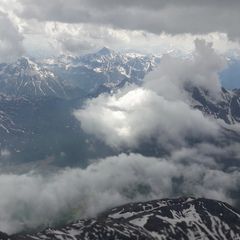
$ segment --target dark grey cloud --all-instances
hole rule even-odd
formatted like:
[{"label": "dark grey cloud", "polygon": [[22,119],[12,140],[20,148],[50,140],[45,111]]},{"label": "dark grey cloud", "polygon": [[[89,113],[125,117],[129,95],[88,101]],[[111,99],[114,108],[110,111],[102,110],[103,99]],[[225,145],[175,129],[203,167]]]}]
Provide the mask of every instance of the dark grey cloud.
[{"label": "dark grey cloud", "polygon": [[148,1],[138,0],[127,1],[93,0],[71,0],[67,1],[59,0],[54,0],[50,1],[44,0],[40,1],[36,0],[22,0],[21,2],[23,9],[17,13],[21,16],[27,18],[36,18],[42,21],[55,21],[75,23],[81,22],[86,23],[104,24],[119,28],[138,30],[144,30],[155,33],[167,32],[173,34],[189,33],[198,34],[203,34],[216,31],[228,33],[230,37],[236,38],[240,38],[240,31],[238,25],[240,18],[239,12],[240,6],[240,2],[236,0],[209,0],[200,1],[184,0],[180,1],[152,0]]}]

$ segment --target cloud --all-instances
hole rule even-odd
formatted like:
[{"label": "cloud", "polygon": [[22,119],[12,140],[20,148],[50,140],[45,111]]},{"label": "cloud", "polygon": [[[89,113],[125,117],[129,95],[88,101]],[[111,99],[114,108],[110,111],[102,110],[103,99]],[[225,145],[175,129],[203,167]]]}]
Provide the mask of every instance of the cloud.
[{"label": "cloud", "polygon": [[188,54],[194,50],[194,40],[198,38],[213,42],[213,47],[222,54],[228,54],[231,49],[238,49],[239,45],[235,42],[230,41],[226,35],[227,34],[213,33],[206,35],[196,35],[194,36],[190,34],[179,35],[161,34],[160,35],[149,33],[142,31],[135,31],[120,29],[116,29],[106,26],[94,24],[85,24],[81,23],[75,24],[52,22],[45,23],[45,28],[43,27],[43,23],[39,23],[35,27],[33,23],[37,21],[29,20],[28,19],[30,27],[34,26],[34,29],[28,29],[33,32],[37,30],[41,29],[43,36],[44,34],[49,41],[54,41],[53,48],[59,47],[62,52],[68,53],[76,55],[82,54],[87,51],[94,51],[101,48],[103,45],[117,50],[118,51],[125,50],[129,51],[133,50],[145,53],[154,53],[160,55],[173,50],[182,54]]},{"label": "cloud", "polygon": [[211,43],[207,43],[206,41],[197,39],[195,42],[195,50],[193,53],[193,57],[185,59],[173,57],[166,55],[162,58],[158,69],[152,72],[146,77],[144,85],[147,89],[151,89],[167,99],[176,99],[185,100],[189,93],[185,88],[198,87],[208,91],[210,96],[218,98],[221,90],[221,84],[219,78],[219,74],[227,65],[226,60],[218,54],[214,50]]},{"label": "cloud", "polygon": [[114,147],[123,146],[137,147],[140,143],[148,142],[152,139],[156,139],[157,143],[166,148],[185,144],[186,138],[199,139],[218,135],[218,125],[208,118],[204,116],[200,111],[194,109],[190,106],[192,101],[189,91],[185,87],[200,87],[210,92],[210,96],[217,99],[219,97],[221,88],[217,73],[225,66],[224,60],[216,54],[211,45],[201,40],[196,40],[196,50],[193,55],[193,59],[178,59],[167,56],[162,58],[159,68],[155,71],[147,76],[143,83],[143,87],[138,87],[131,89],[120,90],[118,94],[98,96],[98,98],[87,101],[83,108],[75,111],[75,116],[81,123],[82,128],[88,133],[92,134],[106,142],[109,145]]},{"label": "cloud", "polygon": [[57,222],[71,220],[88,216],[94,216],[105,209],[131,201],[145,200],[157,198],[175,197],[182,194],[209,197],[233,203],[235,199],[231,199],[230,191],[236,191],[239,187],[240,174],[238,170],[225,172],[218,168],[214,168],[204,164],[204,159],[207,158],[210,163],[208,156],[201,155],[203,161],[201,164],[194,160],[194,154],[187,153],[184,158],[189,159],[188,164],[181,163],[181,157],[163,159],[163,158],[146,157],[136,154],[132,154],[128,155],[124,154],[96,161],[90,165],[85,169],[66,169],[60,172],[47,176],[31,173],[23,175],[0,175],[0,189],[1,193],[0,204],[0,221],[1,231],[12,233],[35,227],[50,225]]},{"label": "cloud", "polygon": [[11,61],[20,56],[24,53],[23,42],[23,37],[16,26],[6,13],[0,11],[0,60],[1,62],[6,61]]},{"label": "cloud", "polygon": [[[123,154],[122,155],[101,160],[98,162],[89,166],[86,170],[80,169],[69,169],[49,177],[38,175],[29,174],[25,175],[0,175],[0,189],[2,196],[0,200],[0,222],[1,230],[10,233],[20,231],[26,228],[32,228],[46,223],[46,225],[59,220],[66,214],[72,213],[75,214],[78,212],[77,217],[91,216],[106,208],[126,202],[130,199],[141,199],[145,195],[144,190],[146,186],[146,194],[150,194],[144,179],[145,174],[150,180],[156,178],[154,184],[156,189],[164,194],[170,187],[170,176],[177,173],[175,167],[165,161],[159,161],[153,158],[146,159],[139,155],[132,155],[128,156]],[[165,171],[161,170],[162,180],[156,170],[165,169]],[[137,190],[142,187],[142,193]],[[161,186],[161,189],[157,186]]]},{"label": "cloud", "polygon": [[[220,23],[218,25],[222,31],[214,28],[204,31],[195,31],[204,22],[200,21],[194,27],[192,32],[190,29],[180,29],[181,25],[186,28],[191,22],[191,28],[196,18],[197,14],[192,9],[204,9],[202,15],[206,14],[209,7],[216,11],[219,7],[220,11],[230,12],[238,2],[231,3],[227,2],[228,6],[224,8],[224,1],[221,3],[213,1],[199,4],[195,1],[185,2],[187,1],[175,1],[170,3],[162,1],[151,1],[151,3],[140,2],[110,1],[105,0],[101,1],[69,0],[68,2],[60,0],[45,1],[25,0],[2,0],[0,4],[0,9],[8,13],[17,25],[24,37],[24,43],[27,53],[36,57],[45,56],[56,55],[56,53],[72,54],[76,55],[81,54],[98,49],[105,46],[119,50],[136,50],[141,52],[161,54],[167,52],[171,49],[186,54],[193,50],[193,40],[200,37],[210,41],[214,42],[214,48],[220,52],[228,55],[230,50],[239,51],[239,41],[238,43],[231,33],[231,41],[227,36],[226,32]],[[221,16],[219,22],[224,21],[223,14],[215,14],[215,16],[211,13],[210,17],[216,18]],[[185,24],[185,19],[189,14],[194,16],[191,20],[187,19]],[[225,23],[229,28],[234,26],[231,24]],[[179,31],[173,31],[171,25]],[[205,28],[210,26],[209,20]],[[184,14],[179,17],[179,12]],[[180,18],[176,20],[171,20],[175,18]],[[228,22],[230,18],[228,13]],[[230,15],[232,18],[235,14]],[[144,23],[142,20],[144,15]]]},{"label": "cloud", "polygon": [[24,18],[35,18],[41,21],[56,21],[72,23],[91,23],[102,24],[124,29],[137,30],[142,30],[158,34],[164,32],[175,34],[191,33],[194,34],[205,34],[211,32],[223,32],[234,38],[239,38],[240,34],[238,26],[239,18],[238,10],[240,6],[239,0],[223,0],[201,1],[201,4],[197,1],[184,0],[180,1],[175,0],[170,2],[165,0],[137,1],[115,1],[103,0],[99,1],[93,0],[69,0],[68,2],[61,0],[44,1],[32,0],[21,0],[22,7],[18,10],[18,15]]},{"label": "cloud", "polygon": [[[187,137],[197,138],[217,134],[218,127],[208,119],[204,117],[200,111],[191,109],[186,103],[179,101],[169,101],[158,95],[153,91],[147,90],[143,88],[137,88],[126,93],[109,96],[103,95],[95,99],[88,101],[83,109],[75,111],[75,116],[81,123],[81,127],[88,133],[93,134],[104,141],[109,145],[114,147],[123,146],[137,147],[141,143],[148,142],[155,137],[161,145],[176,144],[180,144]],[[185,116],[188,116],[187,120]]]},{"label": "cloud", "polygon": [[189,54],[193,49],[194,45],[193,43],[196,38],[203,38],[214,43],[214,48],[220,52],[229,55],[231,50],[239,51],[238,33],[237,20],[239,16],[237,11],[239,3],[233,0],[229,1],[205,1],[200,4],[196,1],[173,1],[169,2],[161,0],[160,1],[154,0],[150,2],[138,1],[117,1],[100,0],[102,1],[69,0],[68,2],[60,0],[43,1],[29,0],[2,0],[0,3],[0,9],[8,14],[20,30],[22,36],[24,36],[24,46],[28,54],[35,57],[48,57],[57,53],[78,55],[101,48],[105,46],[119,50],[135,50],[146,53],[155,53],[160,54],[168,52],[170,49],[175,50],[182,54]]},{"label": "cloud", "polygon": [[77,55],[82,54],[91,50],[92,51],[100,48],[105,45],[105,46],[118,47],[125,44],[129,42],[129,37],[125,30],[119,31],[112,29],[94,25],[88,24],[71,24],[47,23],[45,28],[45,32],[46,36],[48,36],[50,40],[53,39],[60,44],[60,48],[63,52],[72,54]]}]

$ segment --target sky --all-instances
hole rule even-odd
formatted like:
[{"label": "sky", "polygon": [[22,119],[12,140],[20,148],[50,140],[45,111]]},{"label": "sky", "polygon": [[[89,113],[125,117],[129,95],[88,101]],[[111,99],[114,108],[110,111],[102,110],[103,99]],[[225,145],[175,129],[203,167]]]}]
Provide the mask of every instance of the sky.
[{"label": "sky", "polygon": [[51,55],[66,54],[78,55],[93,51],[105,46],[118,50],[133,50],[150,53],[161,54],[173,50],[189,53],[194,49],[194,40],[199,37],[213,43],[214,48],[220,52],[229,54],[233,52],[238,53],[240,49],[239,43],[240,35],[238,24],[240,20],[239,12],[240,4],[239,0],[205,0],[201,1],[191,0],[152,0],[146,1],[140,0],[122,1],[110,0],[40,0],[0,0],[0,60],[10,60],[23,55],[30,55],[43,57]]}]

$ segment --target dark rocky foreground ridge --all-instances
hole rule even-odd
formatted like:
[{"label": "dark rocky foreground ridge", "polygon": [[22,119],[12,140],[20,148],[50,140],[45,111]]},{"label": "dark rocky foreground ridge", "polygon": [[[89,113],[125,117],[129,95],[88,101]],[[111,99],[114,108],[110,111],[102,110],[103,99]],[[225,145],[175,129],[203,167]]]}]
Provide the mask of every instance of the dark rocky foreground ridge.
[{"label": "dark rocky foreground ridge", "polygon": [[197,199],[193,198],[181,198],[177,199],[169,199],[157,200],[146,202],[133,203],[111,209],[103,213],[94,219],[81,220],[58,229],[50,229],[34,234],[8,236],[5,234],[0,234],[0,240],[38,240],[43,239],[48,240],[52,239],[65,240],[77,240],[81,239],[88,240],[131,240],[150,240],[165,239],[172,240],[188,239],[220,240],[224,239],[229,240],[236,240],[240,239],[240,212],[229,205],[223,202],[201,198]]}]

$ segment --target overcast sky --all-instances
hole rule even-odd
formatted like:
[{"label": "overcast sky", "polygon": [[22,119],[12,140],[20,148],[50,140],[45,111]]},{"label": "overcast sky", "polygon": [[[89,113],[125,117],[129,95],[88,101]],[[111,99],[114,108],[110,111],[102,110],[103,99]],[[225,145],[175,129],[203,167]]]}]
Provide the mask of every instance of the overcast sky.
[{"label": "overcast sky", "polygon": [[239,8],[240,10],[240,1],[236,0],[204,0],[200,1],[190,0],[147,0],[67,0],[0,0],[0,50],[1,60],[12,58],[23,54],[42,55],[46,55],[59,53],[80,54],[100,48],[105,46],[116,49],[123,50],[131,49],[145,52],[164,53],[173,49],[188,52],[192,50],[194,46],[193,42],[196,37],[200,37],[212,42],[215,48],[222,53],[230,52],[239,48],[240,31],[238,24],[240,21]]}]

